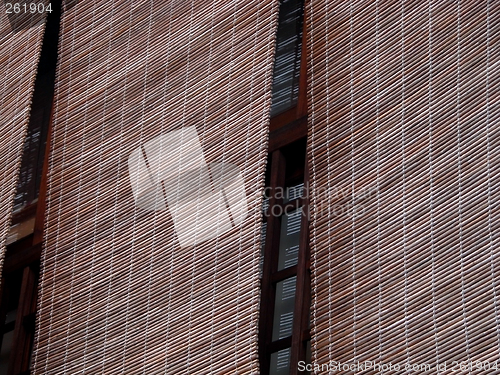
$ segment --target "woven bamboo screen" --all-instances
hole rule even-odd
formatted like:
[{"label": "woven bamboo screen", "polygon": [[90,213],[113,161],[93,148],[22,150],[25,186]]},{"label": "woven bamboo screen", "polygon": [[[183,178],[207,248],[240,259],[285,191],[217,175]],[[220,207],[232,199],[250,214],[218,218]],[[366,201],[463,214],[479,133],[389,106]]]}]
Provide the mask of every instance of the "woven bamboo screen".
[{"label": "woven bamboo screen", "polygon": [[[35,374],[117,373],[134,374],[202,374],[257,373],[257,327],[259,296],[260,206],[266,156],[275,27],[278,5],[276,1],[97,1],[81,1],[63,12],[60,51],[48,183],[48,204],[33,367]],[[154,162],[171,162],[155,156],[159,140],[171,150],[180,145],[196,156],[204,173],[207,164],[216,175],[220,166],[230,165],[243,182],[246,195],[247,215],[241,224],[224,231],[217,226],[211,239],[200,241],[181,247],[179,226],[192,224],[207,203],[191,191],[172,205],[172,188],[180,179],[198,181],[200,173],[180,175],[162,183],[169,208],[165,210],[162,191],[142,191],[136,167],[152,171]],[[179,216],[183,200],[190,206],[192,215],[188,218]],[[225,196],[231,206],[234,196]]]},{"label": "woven bamboo screen", "polygon": [[[498,205],[500,174],[498,170],[500,139],[499,108],[499,61],[500,1],[336,1],[312,0],[307,4],[309,37],[310,111],[309,153],[312,194],[311,260],[313,271],[312,352],[315,363],[371,361],[386,364],[401,364],[402,371],[388,370],[383,373],[406,373],[405,365],[430,364],[435,375],[437,362],[451,370],[453,361],[472,363],[475,373],[499,373],[495,370],[476,370],[476,360],[493,362],[499,359],[500,325],[500,267],[498,238],[500,225]],[[381,373],[375,369],[368,369],[367,374]]]},{"label": "woven bamboo screen", "polygon": [[45,24],[42,16],[38,15],[27,17],[7,13],[3,1],[0,7],[0,107],[0,243],[0,273],[3,266],[5,241],[10,224],[13,202],[21,159],[26,130],[29,119],[31,101]]}]

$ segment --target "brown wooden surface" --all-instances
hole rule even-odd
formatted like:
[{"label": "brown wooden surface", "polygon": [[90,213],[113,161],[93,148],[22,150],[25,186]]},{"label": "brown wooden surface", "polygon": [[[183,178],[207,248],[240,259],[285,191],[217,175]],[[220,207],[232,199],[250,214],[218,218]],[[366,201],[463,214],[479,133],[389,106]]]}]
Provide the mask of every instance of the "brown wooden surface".
[{"label": "brown wooden surface", "polygon": [[2,275],[0,282],[0,339],[0,343],[2,343],[4,334],[7,330],[5,329],[7,328],[5,324],[6,316],[8,312],[8,302],[10,298],[10,294],[11,294],[9,285],[6,283],[6,279],[5,275]]},{"label": "brown wooden surface", "polygon": [[269,151],[270,153],[280,148],[284,147],[297,141],[307,136],[307,117],[301,117],[299,118],[294,118],[292,121],[285,124],[281,123],[275,130],[271,131],[269,141]]},{"label": "brown wooden surface", "polygon": [[37,206],[38,206],[37,202],[34,203],[29,205],[25,207],[21,210],[20,211],[13,214],[11,220],[11,226],[22,222],[28,220],[33,217],[36,216]]},{"label": "brown wooden surface", "polygon": [[271,119],[269,128],[271,133],[288,124],[298,119],[297,112],[297,106],[294,106],[284,112],[274,116]]},{"label": "brown wooden surface", "polygon": [[5,275],[19,270],[30,264],[37,264],[39,263],[42,250],[42,244],[38,243],[37,245],[32,246],[28,246],[24,248],[19,250],[12,254],[7,253],[7,255],[4,266]]},{"label": "brown wooden surface", "polygon": [[[121,2],[79,2],[63,13],[57,87],[49,163],[45,241],[34,366],[34,373],[83,371],[139,373],[254,373],[258,371],[256,340],[259,296],[258,263],[260,249],[254,233],[260,233],[260,207],[269,125],[270,90],[277,5],[274,1],[252,1],[239,3],[237,8],[220,3],[193,3],[191,8],[184,3],[170,2],[141,7]],[[237,165],[242,170],[250,213],[242,226],[189,249],[180,249],[170,216],[161,212],[147,212],[136,207],[128,178],[128,157],[132,151],[159,135],[188,126],[196,126],[207,162],[220,161]],[[105,7],[107,17],[99,15]]]}]

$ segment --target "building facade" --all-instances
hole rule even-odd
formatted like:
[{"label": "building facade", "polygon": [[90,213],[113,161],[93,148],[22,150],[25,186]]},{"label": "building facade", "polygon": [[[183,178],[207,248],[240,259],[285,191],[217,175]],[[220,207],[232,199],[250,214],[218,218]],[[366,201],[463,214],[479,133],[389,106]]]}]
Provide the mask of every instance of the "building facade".
[{"label": "building facade", "polygon": [[500,3],[492,1],[340,1],[308,0],[208,2],[104,1],[37,2],[37,6],[5,2],[0,25],[0,63],[2,67],[0,232],[2,244],[1,333],[0,372],[7,374],[296,374],[367,373],[499,373],[500,331],[498,308],[498,153],[500,140],[498,112],[498,47]]}]

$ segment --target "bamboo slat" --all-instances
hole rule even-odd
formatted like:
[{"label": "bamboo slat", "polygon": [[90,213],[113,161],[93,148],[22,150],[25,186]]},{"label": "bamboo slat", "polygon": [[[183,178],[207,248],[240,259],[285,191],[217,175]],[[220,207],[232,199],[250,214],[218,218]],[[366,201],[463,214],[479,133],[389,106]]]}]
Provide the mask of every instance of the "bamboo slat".
[{"label": "bamboo slat", "polygon": [[24,141],[30,113],[32,97],[45,24],[44,14],[38,14],[28,17],[24,15],[7,14],[4,2],[0,4],[0,156],[0,274],[2,269],[5,253],[5,244],[7,233],[9,229]]},{"label": "bamboo slat", "polygon": [[[307,5],[309,63],[309,151],[312,217],[311,234],[312,300],[312,360],[318,364],[373,361],[382,364],[400,364],[402,370],[365,370],[364,374],[443,373],[469,373],[500,374],[500,265],[498,240],[500,224],[498,204],[500,176],[498,167],[500,146],[499,99],[499,61],[500,1],[478,1],[338,1],[310,0]],[[431,371],[405,371],[407,365],[431,365]],[[489,362],[492,367],[479,369],[476,361]],[[447,371],[438,371],[435,365],[447,363]],[[453,365],[453,361],[464,362],[465,370]]]},{"label": "bamboo slat", "polygon": [[[257,351],[257,327],[259,298],[260,210],[267,145],[275,30],[278,2],[273,0],[251,1],[95,1],[80,1],[63,11],[53,128],[49,167],[46,222],[33,367],[33,374],[140,374],[258,374]],[[230,163],[238,167],[244,182],[248,214],[239,226],[192,246],[180,247],[174,224],[177,213],[167,210],[146,210],[135,204],[130,178],[129,157],[136,149],[148,154],[158,136],[190,129],[190,137],[194,126],[206,163]],[[196,220],[197,199],[191,202],[193,215],[185,220]],[[172,186],[164,186],[163,193],[172,194]],[[165,181],[175,185],[177,178]]]}]

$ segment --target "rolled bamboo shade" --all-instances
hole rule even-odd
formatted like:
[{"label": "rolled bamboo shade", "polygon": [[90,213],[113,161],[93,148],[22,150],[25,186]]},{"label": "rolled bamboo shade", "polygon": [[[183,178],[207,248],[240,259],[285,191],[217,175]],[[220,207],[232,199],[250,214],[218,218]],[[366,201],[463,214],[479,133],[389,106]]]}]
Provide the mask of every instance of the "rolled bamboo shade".
[{"label": "rolled bamboo shade", "polygon": [[[499,359],[500,267],[498,235],[500,226],[498,205],[500,174],[498,169],[500,138],[499,109],[499,59],[500,2],[495,1],[338,1],[312,0],[307,3],[310,92],[309,155],[312,197],[311,255],[312,277],[312,356],[315,363],[371,361],[384,364],[401,364],[401,371],[387,370],[383,373],[406,373],[404,365],[429,364],[436,375],[436,364],[447,364],[447,373],[451,373],[453,361],[472,363],[474,373],[494,374],[498,370],[476,369],[476,361],[488,361],[492,364]],[[382,373],[369,368],[365,374]]]},{"label": "rolled bamboo shade", "polygon": [[10,225],[13,204],[26,131],[30,113],[31,102],[39,57],[45,25],[43,15],[37,15],[26,17],[19,15],[7,15],[4,2],[0,6],[0,147],[0,274],[3,264],[6,238]]},{"label": "rolled bamboo shade", "polygon": [[[131,374],[257,374],[257,326],[259,299],[260,208],[266,156],[277,1],[80,1],[63,11],[52,140],[49,165],[45,247],[43,253],[33,370],[34,374],[118,373]],[[176,233],[178,213],[160,208],[161,193],[140,191],[129,178],[136,165],[152,170],[151,152],[156,141],[167,137],[190,138],[193,153],[202,153],[207,166],[234,165],[244,181],[248,214],[240,225],[193,246],[180,246]],[[146,196],[157,200],[136,205],[134,200]],[[143,152],[148,155],[149,165],[141,165]],[[164,193],[171,194],[171,185],[164,186]],[[135,165],[129,157],[133,154],[140,163]],[[177,147],[173,141],[165,146]]]}]

